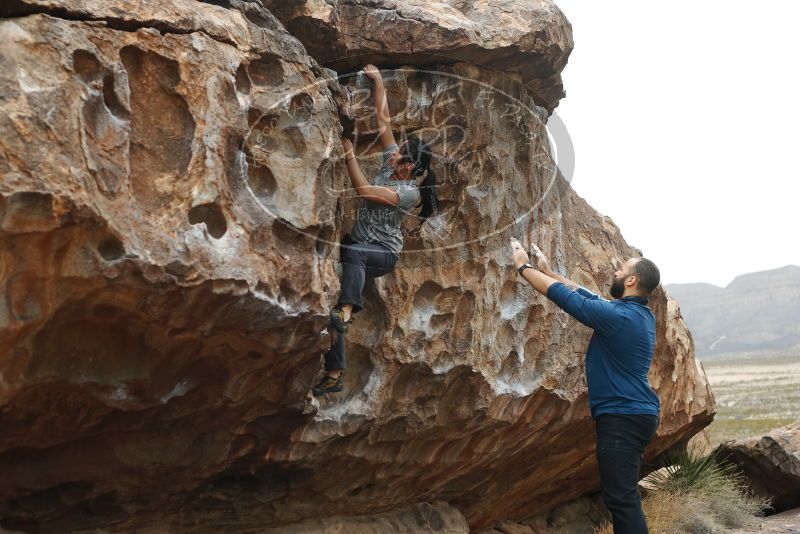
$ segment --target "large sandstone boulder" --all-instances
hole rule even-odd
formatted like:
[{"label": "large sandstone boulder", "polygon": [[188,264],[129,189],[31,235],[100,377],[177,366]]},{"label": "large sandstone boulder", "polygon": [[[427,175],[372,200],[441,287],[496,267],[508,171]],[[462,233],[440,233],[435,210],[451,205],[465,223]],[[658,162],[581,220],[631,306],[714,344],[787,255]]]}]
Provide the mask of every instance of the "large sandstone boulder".
[{"label": "large sandstone boulder", "polygon": [[285,526],[266,529],[269,534],[358,534],[415,533],[468,534],[470,530],[468,523],[458,509],[441,502],[428,503],[424,502],[378,514],[362,516],[332,517],[320,517]]},{"label": "large sandstone boulder", "polygon": [[[354,528],[374,516],[375,525],[435,525],[452,530],[489,527],[502,520],[529,517],[597,489],[593,428],[586,401],[583,354],[591,333],[518,280],[506,247],[511,234],[540,244],[559,270],[595,291],[604,290],[617,263],[638,251],[626,244],[616,226],[585,203],[558,173],[545,128],[548,116],[519,75],[463,62],[385,72],[397,133],[414,130],[434,144],[442,213],[421,226],[411,223],[405,251],[395,272],[367,284],[365,306],[348,337],[346,392],[318,401],[308,394],[331,336],[326,333],[327,314],[338,293],[336,241],[349,227],[354,206],[339,155],[340,117],[354,117],[358,130],[357,152],[367,173],[378,165],[368,88],[358,76],[337,81],[257,2],[132,1],[18,0],[3,6],[0,37],[0,513],[0,527],[47,531],[100,527],[181,531]],[[659,321],[651,380],[662,401],[662,424],[647,457],[687,440],[710,421],[716,408],[676,303],[659,290],[650,303]]]},{"label": "large sandstone boulder", "polygon": [[303,42],[310,54],[323,64],[344,72],[357,70],[365,63],[427,65],[466,61],[510,74],[518,74],[538,104],[552,111],[564,95],[560,74],[573,47],[571,25],[552,0],[449,0],[434,2],[422,0],[266,0],[266,4],[281,20],[290,32]]},{"label": "large sandstone boulder", "polygon": [[717,448],[715,454],[739,466],[747,481],[748,488],[756,495],[770,499],[773,512],[780,512],[800,506],[800,419],[789,425],[775,429],[762,436],[724,443]]}]

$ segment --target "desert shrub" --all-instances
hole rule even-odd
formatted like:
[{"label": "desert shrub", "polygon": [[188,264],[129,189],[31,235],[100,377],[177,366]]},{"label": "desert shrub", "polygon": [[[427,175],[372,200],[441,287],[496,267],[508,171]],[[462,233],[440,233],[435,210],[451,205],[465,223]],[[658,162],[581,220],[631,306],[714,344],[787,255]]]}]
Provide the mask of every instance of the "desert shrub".
[{"label": "desert shrub", "polygon": [[[688,534],[709,534],[751,525],[769,504],[767,501],[749,495],[743,478],[734,466],[720,462],[713,456],[701,456],[683,450],[666,455],[663,463],[664,467],[648,476],[644,482],[649,489],[644,490],[642,505],[651,534],[683,533]],[[609,523],[597,529],[597,534],[613,534],[613,529]]]}]

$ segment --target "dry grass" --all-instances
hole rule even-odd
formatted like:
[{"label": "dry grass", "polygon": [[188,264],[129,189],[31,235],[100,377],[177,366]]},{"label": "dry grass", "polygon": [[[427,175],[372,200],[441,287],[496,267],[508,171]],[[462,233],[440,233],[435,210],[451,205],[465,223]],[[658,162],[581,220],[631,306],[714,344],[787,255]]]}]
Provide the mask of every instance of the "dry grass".
[{"label": "dry grass", "polygon": [[[701,495],[681,494],[660,491],[652,492],[643,498],[642,503],[650,534],[708,534],[726,531],[730,529],[754,525],[757,516],[731,506],[731,503]],[[613,534],[613,527],[609,522],[596,530],[596,534]]]},{"label": "dry grass", "polygon": [[[670,534],[682,531],[676,529],[676,525],[683,522],[682,517],[686,510],[686,506],[690,503],[690,499],[684,495],[670,495],[668,499],[661,495],[651,494],[642,499],[642,507],[646,517],[650,534]],[[613,528],[611,523],[607,523],[596,530],[596,534],[613,534]]]},{"label": "dry grass", "polygon": [[[760,514],[769,505],[765,501],[748,495],[742,478],[728,466],[719,466],[712,458],[695,456],[689,453],[683,453],[670,458],[672,465],[651,476],[647,481],[652,489],[645,492],[642,505],[651,534],[710,534],[753,525]],[[596,530],[597,534],[613,534],[613,528],[609,523]]]}]

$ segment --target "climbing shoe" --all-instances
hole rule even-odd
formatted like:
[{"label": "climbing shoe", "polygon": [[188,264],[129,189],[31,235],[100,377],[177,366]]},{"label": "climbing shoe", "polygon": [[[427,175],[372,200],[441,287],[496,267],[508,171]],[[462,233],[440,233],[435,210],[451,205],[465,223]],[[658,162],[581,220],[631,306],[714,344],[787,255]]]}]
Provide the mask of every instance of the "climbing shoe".
[{"label": "climbing shoe", "polygon": [[348,328],[349,324],[353,322],[353,318],[352,317],[347,321],[344,320],[344,313],[342,309],[338,308],[333,308],[330,313],[330,324],[338,333],[342,334],[346,333]]},{"label": "climbing shoe", "polygon": [[313,396],[318,397],[330,393],[340,392],[343,388],[342,378],[343,374],[342,372],[336,379],[326,374],[312,389]]}]

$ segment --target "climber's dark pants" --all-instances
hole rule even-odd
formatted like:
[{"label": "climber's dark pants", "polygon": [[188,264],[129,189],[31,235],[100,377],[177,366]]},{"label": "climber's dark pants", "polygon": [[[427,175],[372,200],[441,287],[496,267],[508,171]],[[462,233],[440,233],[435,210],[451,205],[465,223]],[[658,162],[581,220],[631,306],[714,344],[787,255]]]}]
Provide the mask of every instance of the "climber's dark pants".
[{"label": "climber's dark pants", "polygon": [[644,415],[604,414],[596,417],[597,454],[603,497],[606,506],[612,515],[614,534],[646,534],[648,531],[642,510],[638,486],[641,458],[645,447],[655,434],[658,424],[658,417],[654,415]]},{"label": "climber's dark pants", "polygon": [[[394,269],[397,258],[389,248],[376,243],[354,243],[348,234],[342,240],[340,247],[340,259],[342,266],[342,275],[340,280],[341,290],[338,305],[348,304],[352,305],[352,314],[363,310],[362,295],[366,277],[375,278],[389,273]],[[336,334],[336,339],[332,347],[325,355],[325,367],[326,371],[346,368],[344,335]]]}]

